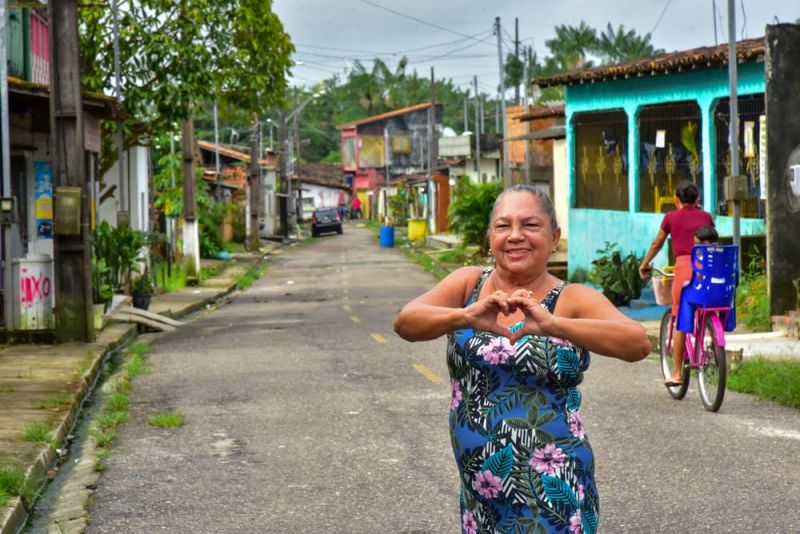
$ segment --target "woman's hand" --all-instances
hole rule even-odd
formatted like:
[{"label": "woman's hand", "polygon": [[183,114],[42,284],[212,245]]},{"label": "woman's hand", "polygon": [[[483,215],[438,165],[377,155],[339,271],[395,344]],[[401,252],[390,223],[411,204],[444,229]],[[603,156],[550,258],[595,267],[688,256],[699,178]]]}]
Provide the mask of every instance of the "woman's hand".
[{"label": "woman's hand", "polygon": [[486,298],[477,301],[464,309],[464,319],[468,326],[475,330],[490,332],[502,336],[509,337],[512,335],[507,328],[499,325],[497,320],[500,313],[508,315],[514,312],[516,308],[512,308],[509,304],[509,297],[506,292],[498,290]]},{"label": "woman's hand", "polygon": [[542,307],[538,301],[534,299],[529,291],[525,290],[517,290],[508,300],[508,305],[510,310],[521,310],[524,315],[524,320],[522,327],[512,334],[508,334],[512,343],[527,335],[546,336],[552,335],[554,323],[554,317],[549,311]]},{"label": "woman's hand", "polygon": [[647,263],[642,263],[639,267],[639,274],[641,279],[645,280],[651,276],[652,266]]}]

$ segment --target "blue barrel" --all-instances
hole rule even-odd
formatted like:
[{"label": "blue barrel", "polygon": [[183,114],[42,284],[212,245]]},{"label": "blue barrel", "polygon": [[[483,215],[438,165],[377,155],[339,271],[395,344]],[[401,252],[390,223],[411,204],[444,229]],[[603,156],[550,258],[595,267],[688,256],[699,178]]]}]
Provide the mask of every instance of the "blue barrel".
[{"label": "blue barrel", "polygon": [[380,239],[379,239],[381,247],[389,248],[394,247],[394,226],[381,226],[380,229]]}]

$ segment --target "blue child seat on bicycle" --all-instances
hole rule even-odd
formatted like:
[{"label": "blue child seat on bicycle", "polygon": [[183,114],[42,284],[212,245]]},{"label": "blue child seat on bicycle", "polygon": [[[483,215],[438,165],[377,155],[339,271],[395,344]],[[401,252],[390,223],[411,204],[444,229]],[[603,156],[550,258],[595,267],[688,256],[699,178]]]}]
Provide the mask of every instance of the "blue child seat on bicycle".
[{"label": "blue child seat on bicycle", "polygon": [[738,247],[734,245],[721,246],[717,245],[695,245],[691,253],[692,263],[692,277],[689,284],[683,288],[678,315],[677,328],[683,332],[692,333],[694,326],[694,314],[697,307],[713,308],[730,307],[725,326],[725,331],[732,331],[736,326],[735,311],[735,293],[738,282]]}]

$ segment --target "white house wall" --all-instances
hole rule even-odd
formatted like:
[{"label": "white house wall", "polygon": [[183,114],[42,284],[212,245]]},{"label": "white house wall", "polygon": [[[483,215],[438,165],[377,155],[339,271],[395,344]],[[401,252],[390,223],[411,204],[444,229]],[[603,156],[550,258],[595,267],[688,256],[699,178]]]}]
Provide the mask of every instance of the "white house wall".
[{"label": "white house wall", "polygon": [[[347,194],[343,189],[328,187],[307,183],[302,183],[303,210],[303,216],[304,220],[310,219],[312,211],[317,208],[326,207],[337,208],[342,203],[347,203]],[[305,199],[311,199],[310,202]]]},{"label": "white house wall", "polygon": [[[148,231],[149,227],[149,216],[148,203],[149,191],[148,187],[150,170],[149,161],[149,147],[136,146],[126,151],[125,160],[127,186],[125,193],[127,207],[129,211],[131,227],[137,230]],[[117,212],[121,209],[120,200],[118,161],[116,161],[100,181],[104,185],[98,193],[100,199],[112,186],[117,186],[112,195],[97,206],[97,222],[107,221],[114,227],[117,223]]]}]

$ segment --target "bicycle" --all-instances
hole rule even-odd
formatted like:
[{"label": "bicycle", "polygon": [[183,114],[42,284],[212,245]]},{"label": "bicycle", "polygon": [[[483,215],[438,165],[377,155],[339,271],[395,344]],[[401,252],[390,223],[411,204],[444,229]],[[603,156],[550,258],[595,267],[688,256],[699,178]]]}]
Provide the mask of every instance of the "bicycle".
[{"label": "bicycle", "polygon": [[[688,286],[683,288],[677,322],[677,327],[686,332],[682,372],[682,384],[666,388],[673,399],[680,400],[687,394],[691,369],[696,370],[701,400],[706,410],[716,412],[721,406],[725,392],[727,376],[727,365],[725,331],[732,331],[735,327],[735,289],[738,284],[738,246],[695,245],[692,251],[692,278]],[[662,374],[665,380],[671,378],[673,364],[672,341],[676,321],[669,308],[662,317],[660,326],[659,349]],[[661,275],[667,277],[668,273],[654,268]]]}]

